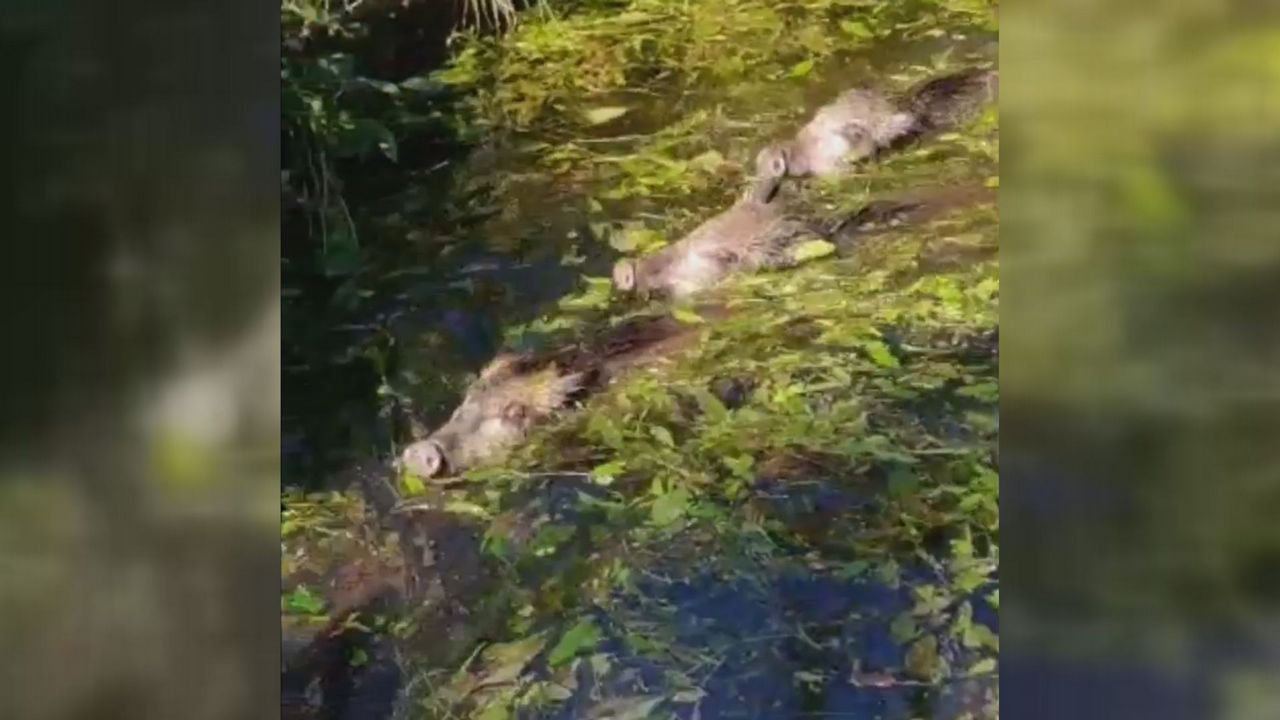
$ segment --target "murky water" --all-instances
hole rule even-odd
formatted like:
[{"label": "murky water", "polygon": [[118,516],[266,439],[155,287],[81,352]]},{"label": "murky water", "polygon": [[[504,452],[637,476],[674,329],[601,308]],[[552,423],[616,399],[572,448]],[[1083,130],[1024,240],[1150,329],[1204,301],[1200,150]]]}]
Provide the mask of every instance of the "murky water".
[{"label": "murky water", "polygon": [[[604,277],[618,253],[605,236],[624,223],[667,221],[663,231],[676,236],[730,203],[763,140],[791,131],[818,106],[846,87],[891,76],[949,49],[954,56],[991,61],[994,36],[970,32],[838,53],[803,79],[765,79],[746,85],[709,85],[667,97],[637,97],[626,92],[598,99],[601,106],[628,106],[626,116],[576,137],[519,137],[454,156],[432,172],[448,175],[437,186],[447,193],[446,214],[371,259],[359,285],[361,318],[326,333],[331,348],[378,348],[379,363],[350,362],[337,376],[299,369],[292,387],[315,401],[295,404],[286,435],[295,439],[291,461],[308,483],[341,487],[348,479],[330,469],[390,439],[375,391],[384,381],[431,425],[455,406],[468,376],[494,356],[509,329],[551,313],[559,300],[584,288],[584,276]],[[576,491],[556,502],[537,495],[515,503],[548,511],[524,515],[523,542],[537,543],[548,522],[580,537],[563,559],[524,573],[522,582],[545,589],[582,571],[577,557],[612,556],[632,568],[637,578],[594,615],[602,636],[590,660],[556,676],[565,694],[553,710],[522,709],[514,716],[534,718],[626,717],[811,717],[958,718],[991,702],[995,675],[938,683],[905,679],[893,671],[909,664],[908,647],[889,627],[919,601],[912,588],[939,580],[936,569],[925,562],[901,565],[892,584],[866,575],[850,577],[840,569],[858,558],[841,557],[843,534],[867,531],[858,518],[888,511],[884,483],[853,490],[848,478],[811,476],[806,481],[759,481],[752,490],[761,511],[799,538],[791,545],[767,538],[760,547],[719,547],[707,536],[667,554],[636,556],[609,543],[600,515],[585,511]],[[696,158],[713,151],[721,182],[683,192],[609,199],[618,177],[605,169],[587,176],[557,173],[538,163],[537,144],[606,146],[622,162],[665,128],[699,110],[718,114],[713,131],[676,149],[677,157]],[[865,197],[879,197],[922,186],[976,188],[996,170],[968,155],[941,153],[860,173]],[[399,692],[407,685],[380,661],[367,665],[373,697]],[[998,626],[985,583],[964,596],[977,621],[996,632]],[[976,652],[954,637],[933,650],[942,663],[959,668],[972,664]],[[665,651],[636,653],[636,628],[651,628]],[[991,233],[994,212],[962,221],[966,233]],[[944,252],[915,273],[973,261]],[[421,705],[422,686],[410,683],[399,704]],[[991,205],[991,197],[961,194],[957,205]],[[457,539],[428,527],[429,544]],[[946,426],[921,405],[921,422]],[[357,698],[350,707],[370,707],[379,701]],[[410,659],[422,636],[403,645]]]}]

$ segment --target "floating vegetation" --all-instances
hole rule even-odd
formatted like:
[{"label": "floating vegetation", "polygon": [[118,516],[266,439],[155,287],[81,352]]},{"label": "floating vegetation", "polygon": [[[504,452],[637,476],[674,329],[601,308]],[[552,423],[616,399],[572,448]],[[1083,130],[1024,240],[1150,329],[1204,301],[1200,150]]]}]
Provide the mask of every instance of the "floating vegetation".
[{"label": "floating vegetation", "polygon": [[[796,188],[789,200],[816,219],[845,217],[872,201],[908,195],[933,211],[899,224],[868,228],[850,247],[803,247],[805,265],[785,272],[734,277],[699,299],[718,308],[713,320],[691,307],[668,308],[679,321],[701,328],[700,341],[624,374],[541,428],[501,463],[469,469],[446,485],[403,484],[404,503],[392,523],[343,496],[285,498],[287,576],[349,532],[384,550],[392,538],[406,563],[425,546],[433,555],[392,615],[405,677],[398,700],[404,713],[430,718],[598,718],[793,717],[804,713],[953,718],[998,717],[998,269],[996,253],[997,120],[993,109],[977,121],[836,178]],[[479,266],[465,238],[484,238],[485,257],[547,257],[574,281],[539,303],[499,300],[500,342],[513,349],[552,348],[587,341],[628,318],[657,308],[613,298],[604,274],[620,250],[635,255],[659,248],[732,202],[762,144],[793,131],[811,110],[845,87],[872,81],[898,88],[981,57],[995,30],[994,5],[972,1],[893,3],[805,0],[796,2],[635,0],[542,5],[499,36],[464,31],[449,65],[428,78],[455,98],[438,120],[475,147],[435,205],[419,208],[435,244],[422,248],[434,279]],[[436,327],[423,336],[394,335],[399,361],[379,363],[385,397],[446,417],[468,375],[462,362],[440,367],[449,343]],[[322,615],[334,605],[319,573],[314,583],[291,584],[283,601],[286,615]],[[406,217],[407,187],[353,213],[357,223]],[[478,307],[490,298],[460,281],[432,297],[454,307]]]}]

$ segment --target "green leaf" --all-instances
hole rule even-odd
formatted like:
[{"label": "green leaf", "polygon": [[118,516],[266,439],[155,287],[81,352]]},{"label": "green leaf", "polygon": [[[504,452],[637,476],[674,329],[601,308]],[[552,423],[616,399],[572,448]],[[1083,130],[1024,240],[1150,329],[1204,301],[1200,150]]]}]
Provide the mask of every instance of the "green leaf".
[{"label": "green leaf", "polygon": [[322,614],[325,608],[325,600],[305,586],[299,586],[290,593],[282,598],[282,609],[287,613],[293,614],[314,615]]},{"label": "green leaf", "polygon": [[685,704],[698,702],[708,694],[703,690],[699,688],[677,691],[671,698],[674,703]]},{"label": "green leaf", "polygon": [[350,126],[341,129],[336,136],[334,154],[341,157],[363,156],[375,149],[379,150],[387,157],[393,161],[397,160],[397,144],[394,136],[388,128],[378,121],[366,118],[356,119]]},{"label": "green leaf", "polygon": [[807,684],[821,684],[825,682],[827,678],[825,674],[804,670],[793,671],[793,677],[796,681]]},{"label": "green leaf", "polygon": [[918,679],[932,681],[944,672],[944,662],[939,654],[938,640],[932,636],[926,636],[912,644],[906,655],[905,662],[906,671]]},{"label": "green leaf", "polygon": [[995,402],[998,398],[998,385],[993,382],[988,382],[967,386],[960,388],[955,391],[956,395],[975,399],[986,402]]},{"label": "green leaf", "polygon": [[509,720],[511,716],[510,710],[504,705],[496,703],[485,706],[483,711],[476,716],[476,720]]},{"label": "green leaf", "polygon": [[448,502],[443,506],[446,512],[469,515],[488,520],[491,516],[488,510],[477,504],[470,502],[459,500],[453,500]]},{"label": "green leaf", "polygon": [[918,630],[916,623],[912,615],[908,612],[904,612],[896,617],[890,626],[890,632],[895,641],[900,643],[904,643],[912,638],[917,634]]},{"label": "green leaf", "polygon": [[793,66],[789,71],[788,76],[794,78],[801,78],[807,76],[813,70],[815,63],[813,59],[807,59]]},{"label": "green leaf", "polygon": [[677,308],[671,311],[674,318],[681,322],[688,324],[702,324],[707,321],[691,309]]},{"label": "green leaf", "polygon": [[664,700],[664,697],[642,697],[622,698],[607,701],[604,705],[607,709],[600,717],[607,717],[611,720],[646,720],[652,716],[653,709]]},{"label": "green leaf", "polygon": [[400,475],[400,483],[403,495],[407,497],[422,495],[426,493],[426,485],[420,478],[406,471]]},{"label": "green leaf", "polygon": [[990,300],[998,294],[999,290],[999,280],[994,277],[989,277],[984,279],[976,285],[972,291],[973,294],[983,300]]},{"label": "green leaf", "polygon": [[751,469],[754,464],[754,458],[750,455],[742,455],[737,457],[727,456],[722,460],[730,470],[734,476],[747,480],[751,480]]},{"label": "green leaf", "polygon": [[353,84],[366,86],[388,95],[394,96],[400,93],[401,87],[393,83],[372,78],[360,77]]},{"label": "green leaf", "polygon": [[583,651],[594,649],[602,637],[602,633],[592,620],[588,618],[580,621],[561,636],[555,647],[550,651],[547,661],[551,667],[558,667],[563,665]]},{"label": "green leaf", "polygon": [[700,409],[705,415],[707,420],[711,422],[717,422],[725,418],[728,414],[728,410],[719,398],[705,389],[699,388],[694,393],[695,398],[698,403]]},{"label": "green leaf", "polygon": [[838,570],[837,574],[840,579],[849,580],[865,575],[870,568],[869,561],[859,560],[847,563]]},{"label": "green leaf", "polygon": [[898,498],[904,497],[915,493],[919,487],[919,481],[915,474],[909,470],[904,468],[895,468],[890,474],[888,484],[888,489],[891,496]]},{"label": "green leaf", "polygon": [[954,581],[954,585],[958,592],[962,594],[967,594],[986,584],[988,580],[988,572],[982,568],[976,567],[965,569]]},{"label": "green leaf", "polygon": [[591,473],[593,481],[597,484],[605,486],[612,484],[616,478],[626,470],[626,463],[622,460],[616,460],[599,465],[592,469]]},{"label": "green leaf", "polygon": [[834,253],[836,249],[835,245],[825,240],[812,240],[803,243],[795,247],[792,251],[792,258],[796,263],[804,262],[823,257],[828,256]]},{"label": "green leaf", "polygon": [[651,508],[651,521],[656,525],[662,527],[668,526],[683,517],[688,512],[689,495],[688,490],[683,487],[678,487],[673,490],[657,497]]},{"label": "green leaf", "polygon": [[547,641],[545,635],[537,634],[513,642],[490,645],[481,654],[484,670],[478,679],[478,685],[499,685],[515,681],[523,672],[528,663],[543,649]]},{"label": "green leaf", "polygon": [[441,83],[429,77],[423,76],[417,76],[402,81],[399,86],[402,89],[417,92],[436,92],[440,91],[442,87]]},{"label": "green leaf", "polygon": [[874,32],[869,28],[865,22],[853,20],[845,20],[840,23],[841,30],[848,34],[861,39],[873,38]]},{"label": "green leaf", "polygon": [[961,638],[962,645],[971,648],[985,648],[997,651],[999,650],[999,641],[998,637],[991,629],[984,625],[979,623],[972,623],[964,632]]},{"label": "green leaf", "polygon": [[880,581],[892,588],[897,588],[900,583],[898,564],[892,560],[888,560],[879,567],[877,575]]},{"label": "green leaf", "polygon": [[576,533],[576,526],[552,523],[542,526],[529,544],[530,551],[537,557],[544,557],[553,553]]},{"label": "green leaf", "polygon": [[661,443],[669,447],[675,447],[675,442],[673,436],[667,428],[657,425],[649,426],[650,433]]},{"label": "green leaf", "polygon": [[610,232],[608,237],[609,244],[620,252],[629,253],[646,253],[667,244],[667,238],[660,232],[637,225],[632,224],[623,228],[620,232]]},{"label": "green leaf", "polygon": [[588,124],[593,125],[598,125],[603,124],[618,118],[628,113],[630,108],[622,106],[607,106],[586,110],[583,114]]},{"label": "green leaf", "polygon": [[992,673],[996,670],[997,664],[995,658],[985,658],[973,664],[969,669],[969,675],[980,675]]},{"label": "green leaf", "polygon": [[887,345],[879,341],[870,341],[863,343],[863,348],[873,362],[882,367],[891,368],[896,368],[900,367],[900,363],[890,350]]}]

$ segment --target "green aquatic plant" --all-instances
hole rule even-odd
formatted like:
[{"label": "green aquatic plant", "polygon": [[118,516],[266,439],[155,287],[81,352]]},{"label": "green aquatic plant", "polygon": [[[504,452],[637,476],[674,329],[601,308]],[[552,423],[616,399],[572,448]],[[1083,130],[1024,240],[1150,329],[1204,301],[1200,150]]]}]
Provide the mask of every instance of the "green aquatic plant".
[{"label": "green aquatic plant", "polygon": [[[874,689],[905,687],[936,695],[997,674],[998,637],[986,613],[998,607],[999,511],[996,215],[992,197],[977,194],[922,223],[870,233],[848,248],[810,247],[807,265],[784,274],[736,277],[706,298],[728,310],[728,319],[711,321],[690,306],[669,308],[679,321],[703,330],[701,343],[628,375],[536,433],[504,463],[469,470],[445,490],[421,484],[403,489],[476,526],[497,600],[470,620],[474,645],[459,659],[406,655],[410,701],[424,718],[535,718],[573,706],[603,716],[642,718],[679,709],[693,713],[709,697],[751,687],[749,677],[725,677],[725,668],[746,666],[763,678],[779,677],[813,708],[833,682]],[[896,87],[968,62],[964,52],[945,49],[994,28],[993,5],[969,0],[886,2],[715,0],[694,3],[635,0],[551,5],[527,15],[500,37],[464,30],[448,68],[400,87],[449,88],[457,102],[439,122],[482,149],[456,168],[437,212],[413,230],[447,249],[427,256],[447,269],[461,237],[482,236],[502,253],[550,247],[575,274],[584,253],[653,251],[725,206],[738,192],[758,147],[794,128],[829,93],[880,72]],[[998,185],[997,117],[991,111],[981,120],[843,177],[799,188],[788,200],[815,217],[840,218],[870,201],[924,188],[990,188]],[[583,339],[648,308],[616,303],[605,279],[587,273],[567,295],[503,324],[504,343],[513,348],[551,348]],[[838,618],[817,618],[803,603],[743,634],[699,613],[696,602],[718,588],[769,607],[784,580],[837,588],[836,595],[874,586],[898,598],[891,607],[850,607]],[[402,366],[378,365],[385,393],[434,408],[467,384],[465,373],[441,370],[446,339],[397,337]],[[407,194],[353,213],[357,228],[394,227],[412,213]],[[862,661],[851,638],[865,630],[883,630],[898,644],[898,655],[876,667]],[[994,687],[979,686],[976,717],[996,718]],[[784,647],[789,666],[755,665]],[[315,525],[300,505],[289,532]],[[415,130],[390,122],[398,148]],[[889,40],[904,49],[902,59],[879,56]],[[565,214],[573,216],[573,245],[563,242]],[[283,602],[304,609],[309,601],[296,592]],[[465,295],[470,275],[446,291]],[[365,152],[390,160],[375,141]],[[325,114],[333,98],[317,90]]]}]

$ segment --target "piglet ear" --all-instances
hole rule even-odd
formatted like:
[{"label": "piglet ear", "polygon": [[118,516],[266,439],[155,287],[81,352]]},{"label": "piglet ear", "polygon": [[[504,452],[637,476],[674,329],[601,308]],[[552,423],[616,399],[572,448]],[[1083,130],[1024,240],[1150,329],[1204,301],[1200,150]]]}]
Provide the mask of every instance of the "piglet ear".
[{"label": "piglet ear", "polygon": [[479,379],[483,381],[490,381],[505,375],[510,375],[520,357],[517,354],[503,351],[497,354],[479,373]]},{"label": "piglet ear", "polygon": [[528,405],[519,401],[510,401],[504,407],[502,413],[504,419],[511,422],[522,422],[526,420],[530,414]]}]

